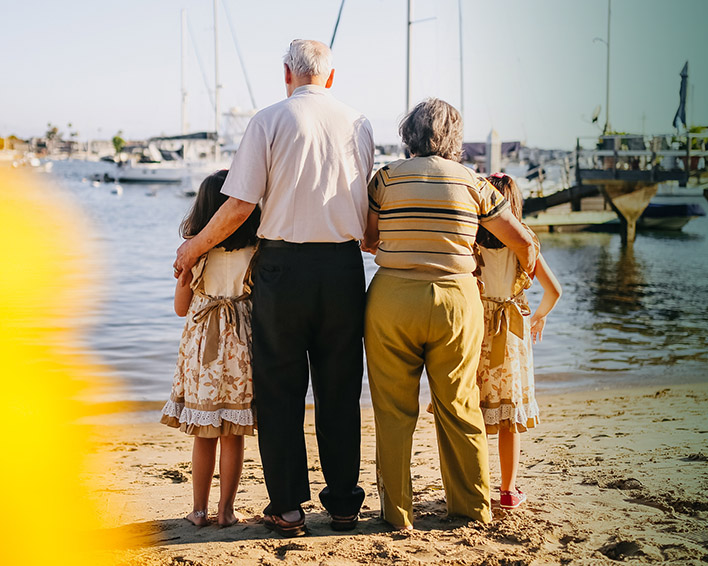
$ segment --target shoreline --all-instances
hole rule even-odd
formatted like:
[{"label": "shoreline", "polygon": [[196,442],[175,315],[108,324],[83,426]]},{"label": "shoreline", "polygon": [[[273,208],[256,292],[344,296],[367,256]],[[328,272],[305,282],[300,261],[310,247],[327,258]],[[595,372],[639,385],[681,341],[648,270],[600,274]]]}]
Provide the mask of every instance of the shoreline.
[{"label": "shoreline", "polygon": [[[659,388],[667,386],[666,373],[662,378],[658,375],[639,379],[639,373],[615,372],[605,372],[600,375],[590,372],[569,372],[562,374],[542,374],[536,384],[536,397],[552,397],[562,395],[578,395],[596,392],[631,391],[646,388]],[[161,410],[170,394],[167,386],[165,399],[144,399],[136,400],[127,398],[99,401],[88,399],[83,400],[83,417],[129,413],[147,413]],[[677,386],[704,385],[708,384],[708,375],[702,376],[691,373],[670,376],[670,387]],[[362,385],[361,406],[362,410],[372,408],[366,381]],[[424,375],[421,379],[421,407],[428,406],[428,388],[427,379]],[[314,410],[314,404],[310,400],[306,404],[306,410]],[[575,380],[576,386],[566,385]]]},{"label": "shoreline", "polygon": [[[88,458],[93,465],[91,497],[105,523],[105,532],[123,536],[122,545],[108,551],[117,563],[145,565],[280,564],[344,566],[354,564],[445,564],[452,565],[613,564],[626,558],[644,563],[704,564],[708,557],[708,464],[707,383],[637,387],[566,394],[540,394],[541,424],[522,436],[522,456],[518,482],[530,499],[518,510],[504,511],[498,507],[499,466],[495,440],[490,443],[491,474],[494,521],[489,527],[446,516],[432,416],[421,410],[413,447],[412,471],[416,530],[411,533],[391,532],[380,518],[375,479],[375,441],[372,409],[362,408],[362,451],[360,484],[367,494],[358,528],[349,535],[332,532],[316,494],[325,485],[317,455],[312,409],[307,412],[305,428],[313,499],[304,505],[311,536],[295,539],[275,538],[259,521],[266,497],[256,439],[247,436],[244,469],[235,507],[246,519],[234,527],[220,529],[213,524],[200,530],[181,519],[191,508],[191,438],[156,422],[138,422],[135,412],[118,414],[122,422],[91,427],[96,449]],[[218,497],[218,482],[214,481],[210,509],[213,515]]]}]

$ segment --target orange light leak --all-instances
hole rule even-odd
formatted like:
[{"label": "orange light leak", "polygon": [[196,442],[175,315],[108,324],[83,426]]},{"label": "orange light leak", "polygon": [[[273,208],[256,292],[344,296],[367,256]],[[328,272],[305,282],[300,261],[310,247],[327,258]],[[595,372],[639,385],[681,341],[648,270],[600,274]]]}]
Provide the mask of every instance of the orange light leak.
[{"label": "orange light leak", "polygon": [[91,499],[93,487],[86,461],[91,450],[89,426],[76,423],[81,415],[87,414],[86,407],[80,399],[88,395],[96,368],[88,358],[76,352],[79,334],[76,321],[85,312],[91,293],[83,221],[77,211],[57,196],[55,189],[34,176],[0,167],[0,246],[3,269],[0,278],[0,356],[1,364],[0,413],[3,417],[2,462],[0,469],[0,530],[3,542],[0,546],[0,564],[14,565],[65,564],[94,566],[111,563],[111,553],[102,550],[108,545],[114,549],[121,542],[109,539]]}]

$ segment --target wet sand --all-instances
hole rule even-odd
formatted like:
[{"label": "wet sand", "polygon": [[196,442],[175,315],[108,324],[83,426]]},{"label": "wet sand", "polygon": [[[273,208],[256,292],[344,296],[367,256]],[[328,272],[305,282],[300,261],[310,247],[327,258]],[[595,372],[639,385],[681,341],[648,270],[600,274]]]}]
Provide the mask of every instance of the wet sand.
[{"label": "wet sand", "polygon": [[[425,565],[429,564],[501,566],[547,564],[614,564],[618,562],[666,564],[706,564],[708,557],[708,384],[586,392],[539,397],[542,424],[522,437],[522,462],[517,484],[529,494],[527,504],[510,512],[498,508],[499,472],[495,436],[491,446],[494,522],[485,526],[446,516],[432,416],[422,410],[414,442],[412,470],[415,494],[416,530],[410,533],[392,532],[380,518],[374,471],[375,446],[372,410],[363,409],[361,484],[367,494],[358,528],[350,534],[335,533],[328,527],[328,518],[316,497],[324,482],[317,456],[312,411],[308,411],[306,428],[313,500],[305,505],[310,536],[286,540],[271,534],[260,522],[260,514],[267,501],[255,438],[247,438],[244,470],[235,505],[245,521],[230,528],[220,528],[215,524],[199,529],[182,519],[191,509],[191,438],[154,422],[135,422],[135,413],[101,417],[108,423],[97,428],[96,448],[90,459],[98,469],[91,473],[92,497],[106,522],[106,534],[121,533],[124,544],[109,551],[119,564],[156,565],[341,565],[368,564]],[[215,478],[209,512],[215,514],[219,483]]]}]

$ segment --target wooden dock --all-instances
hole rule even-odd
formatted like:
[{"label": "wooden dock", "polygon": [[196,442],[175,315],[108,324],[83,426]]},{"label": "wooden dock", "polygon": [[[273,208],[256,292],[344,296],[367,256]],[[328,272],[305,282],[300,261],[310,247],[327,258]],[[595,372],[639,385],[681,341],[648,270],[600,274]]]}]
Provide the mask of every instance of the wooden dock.
[{"label": "wooden dock", "polygon": [[590,225],[600,225],[620,220],[622,240],[626,244],[631,244],[635,239],[637,222],[662,182],[676,181],[683,187],[694,177],[699,181],[708,177],[708,133],[679,136],[657,136],[611,135],[592,140],[596,147],[592,149],[584,149],[578,138],[575,153],[575,185],[567,189],[545,196],[527,199],[524,204],[525,223],[540,231],[544,226],[566,228]]}]

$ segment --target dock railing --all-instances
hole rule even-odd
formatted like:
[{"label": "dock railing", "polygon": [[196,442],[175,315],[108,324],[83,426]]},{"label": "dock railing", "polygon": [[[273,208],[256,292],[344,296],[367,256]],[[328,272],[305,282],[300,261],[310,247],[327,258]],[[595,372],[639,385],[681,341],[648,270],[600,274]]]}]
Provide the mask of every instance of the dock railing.
[{"label": "dock railing", "polygon": [[708,132],[702,133],[651,135],[614,134],[597,137],[577,139],[575,156],[576,162],[576,181],[579,186],[584,181],[615,179],[632,180],[645,180],[653,182],[676,180],[684,186],[692,175],[699,177],[705,173],[708,159]]}]

